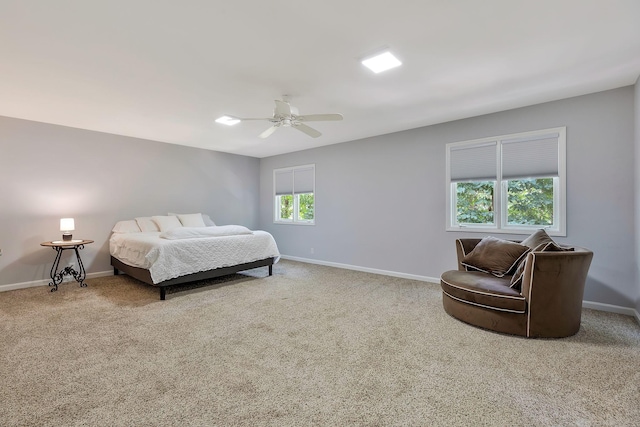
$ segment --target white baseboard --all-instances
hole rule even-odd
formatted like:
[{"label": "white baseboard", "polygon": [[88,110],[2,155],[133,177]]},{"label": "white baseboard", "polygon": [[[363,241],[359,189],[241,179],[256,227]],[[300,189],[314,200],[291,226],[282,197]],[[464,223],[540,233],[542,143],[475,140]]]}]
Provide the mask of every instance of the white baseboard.
[{"label": "white baseboard", "polygon": [[627,315],[634,317],[640,322],[640,317],[635,309],[614,305],[589,301],[583,301],[583,308],[595,309],[596,310],[615,313]]},{"label": "white baseboard", "polygon": [[[27,288],[48,285],[51,281],[50,277],[48,279],[12,284],[0,285],[0,292]],[[109,276],[113,275],[113,270],[109,270],[111,271],[106,271],[90,273],[86,274],[86,279]],[[61,283],[65,283],[74,281],[72,277],[65,277],[65,280]]]},{"label": "white baseboard", "polygon": [[[334,267],[345,269],[365,272],[415,280],[424,281],[434,283],[440,283],[440,278],[409,274],[392,271],[357,266],[345,264],[305,258],[283,255],[280,258],[289,260]],[[632,316],[640,323],[640,314],[635,309],[608,304],[588,301],[583,301],[583,307],[601,311],[610,312]]]},{"label": "white baseboard", "polygon": [[597,310],[602,311],[628,315],[635,318],[639,325],[640,323],[640,314],[636,309],[632,308],[623,307],[609,304],[587,301],[583,301],[583,308],[588,308]]},{"label": "white baseboard", "polygon": [[333,267],[344,269],[359,271],[383,275],[427,282],[440,284],[440,279],[438,278],[430,277],[385,270],[371,268],[339,263],[324,261],[320,260],[303,258],[284,255],[281,255],[282,260],[283,259]]}]

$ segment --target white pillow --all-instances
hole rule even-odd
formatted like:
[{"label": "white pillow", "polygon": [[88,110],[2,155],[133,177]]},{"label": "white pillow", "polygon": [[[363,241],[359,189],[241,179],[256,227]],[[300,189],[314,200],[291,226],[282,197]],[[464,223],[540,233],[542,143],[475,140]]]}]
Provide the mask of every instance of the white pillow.
[{"label": "white pillow", "polygon": [[205,227],[205,223],[204,223],[202,214],[198,213],[196,214],[178,214],[177,216],[179,220],[184,227]]},{"label": "white pillow", "polygon": [[156,223],[159,228],[161,232],[167,231],[179,227],[183,227],[179,220],[176,216],[152,216],[151,219]]},{"label": "white pillow", "polygon": [[202,214],[203,221],[206,227],[207,226],[214,226],[216,225],[207,214]]},{"label": "white pillow", "polygon": [[160,231],[160,230],[157,225],[152,219],[151,217],[136,217],[135,220],[137,224],[142,232],[156,232]]},{"label": "white pillow", "polygon": [[118,221],[114,227],[113,226],[112,232],[117,233],[130,233],[141,232],[141,230],[136,221],[137,220],[126,220],[124,221]]},{"label": "white pillow", "polygon": [[[214,226],[216,225],[207,214],[180,214],[169,212],[168,215],[171,215],[179,217],[181,221],[183,221],[182,220],[181,216],[186,215],[201,215],[204,225],[205,226]],[[187,226],[187,225],[183,223],[183,226]]]}]

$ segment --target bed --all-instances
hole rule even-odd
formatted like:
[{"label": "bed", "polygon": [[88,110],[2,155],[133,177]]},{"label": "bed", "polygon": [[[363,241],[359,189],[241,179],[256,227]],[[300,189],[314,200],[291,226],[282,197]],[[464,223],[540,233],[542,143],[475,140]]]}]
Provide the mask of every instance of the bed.
[{"label": "bed", "polygon": [[260,267],[268,267],[269,277],[273,274],[273,264],[277,263],[280,256],[275,240],[269,232],[258,230],[250,230],[245,227],[237,225],[216,226],[206,215],[198,214],[176,215],[144,217],[118,222],[113,229],[109,242],[111,261],[115,275],[123,273],[160,289],[160,299],[165,301],[167,288],[176,285],[228,275],[242,271]]}]

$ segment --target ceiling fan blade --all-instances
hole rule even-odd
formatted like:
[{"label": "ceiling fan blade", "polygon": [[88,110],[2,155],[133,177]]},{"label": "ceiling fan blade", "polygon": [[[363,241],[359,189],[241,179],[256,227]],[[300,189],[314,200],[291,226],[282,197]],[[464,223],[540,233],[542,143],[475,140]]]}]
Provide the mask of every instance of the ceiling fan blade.
[{"label": "ceiling fan blade", "polygon": [[272,118],[238,118],[238,120],[243,121],[260,120],[265,120],[269,121],[274,119]]},{"label": "ceiling fan blade", "polygon": [[275,114],[276,116],[289,117],[291,116],[291,107],[289,103],[283,101],[277,100],[275,100],[276,107],[275,108]]},{"label": "ceiling fan blade", "polygon": [[335,113],[337,114],[316,114],[297,116],[297,119],[303,121],[307,122],[312,121],[339,121],[343,120],[343,115]]},{"label": "ceiling fan blade", "polygon": [[301,131],[314,138],[316,138],[322,135],[320,132],[302,123],[294,123],[292,127],[293,127],[298,130]]},{"label": "ceiling fan blade", "polygon": [[275,125],[269,128],[259,135],[259,137],[264,139],[265,138],[269,137],[279,126],[277,125]]}]

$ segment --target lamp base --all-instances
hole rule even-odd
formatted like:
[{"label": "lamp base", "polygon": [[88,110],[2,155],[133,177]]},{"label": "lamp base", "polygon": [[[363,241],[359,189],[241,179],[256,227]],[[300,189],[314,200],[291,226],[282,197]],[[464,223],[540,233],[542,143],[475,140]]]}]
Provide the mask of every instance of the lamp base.
[{"label": "lamp base", "polygon": [[70,233],[63,233],[62,238],[63,241],[71,241],[72,239],[72,234]]}]

